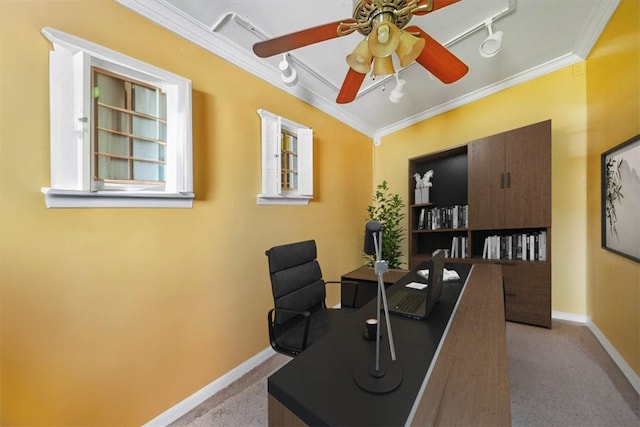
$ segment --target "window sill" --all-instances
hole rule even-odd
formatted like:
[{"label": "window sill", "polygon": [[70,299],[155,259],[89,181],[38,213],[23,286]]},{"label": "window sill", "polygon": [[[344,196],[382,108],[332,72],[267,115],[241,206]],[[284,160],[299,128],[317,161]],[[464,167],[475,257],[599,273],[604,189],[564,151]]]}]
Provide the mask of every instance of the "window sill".
[{"label": "window sill", "polygon": [[193,204],[194,194],[190,192],[180,193],[142,192],[108,191],[89,192],[74,190],[63,190],[44,187],[42,190],[45,196],[45,203],[47,208],[192,208]]},{"label": "window sill", "polygon": [[307,205],[312,198],[312,196],[292,195],[268,195],[259,194],[257,197],[257,204],[260,205]]}]

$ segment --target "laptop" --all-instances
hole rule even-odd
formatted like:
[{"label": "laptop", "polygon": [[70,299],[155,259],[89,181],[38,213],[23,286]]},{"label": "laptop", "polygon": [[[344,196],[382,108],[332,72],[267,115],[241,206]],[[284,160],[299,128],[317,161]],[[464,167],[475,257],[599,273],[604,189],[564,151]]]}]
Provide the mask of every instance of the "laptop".
[{"label": "laptop", "polygon": [[444,263],[444,252],[439,249],[432,254],[432,259],[428,263],[428,279],[421,278],[420,282],[411,282],[409,287],[406,285],[389,297],[388,305],[390,314],[391,313],[414,319],[423,320],[427,318],[437,303],[441,295],[442,290]]}]

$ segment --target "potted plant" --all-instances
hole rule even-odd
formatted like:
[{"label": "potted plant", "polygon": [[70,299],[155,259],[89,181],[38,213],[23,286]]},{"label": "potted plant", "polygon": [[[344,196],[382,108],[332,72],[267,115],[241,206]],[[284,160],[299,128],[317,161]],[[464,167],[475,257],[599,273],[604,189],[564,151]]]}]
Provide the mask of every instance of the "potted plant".
[{"label": "potted plant", "polygon": [[[401,223],[405,216],[404,211],[405,205],[399,195],[395,193],[391,193],[386,180],[377,186],[372,201],[373,203],[367,207],[368,216],[368,220],[374,220],[380,222],[382,226],[382,259],[388,261],[389,268],[394,269],[400,269],[404,263],[400,259],[402,255],[401,248],[401,243],[405,237],[405,230],[402,228]],[[365,255],[368,266],[373,266],[375,261],[375,256]]]}]

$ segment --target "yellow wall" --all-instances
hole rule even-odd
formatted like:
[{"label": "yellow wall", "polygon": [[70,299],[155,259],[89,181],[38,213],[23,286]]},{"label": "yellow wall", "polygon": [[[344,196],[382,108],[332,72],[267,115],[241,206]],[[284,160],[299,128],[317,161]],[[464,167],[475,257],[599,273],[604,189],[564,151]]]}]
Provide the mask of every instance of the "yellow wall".
[{"label": "yellow wall", "polygon": [[[74,1],[4,1],[0,1],[0,147],[1,425],[139,425],[151,419],[267,347],[266,314],[272,304],[264,250],[273,245],[310,238],[316,239],[325,277],[333,279],[361,264],[362,231],[371,194],[372,170],[372,140],[272,86],[142,18],[110,0]],[[47,25],[188,77],[193,83],[195,202],[194,209],[46,209],[40,187],[49,185],[48,40],[39,32]],[[260,120],[255,110],[263,108],[314,128],[316,197],[307,207],[257,206],[255,197],[260,191]],[[338,293],[335,289],[327,303],[338,303]]]},{"label": "yellow wall", "polygon": [[610,23],[601,36],[588,59],[587,67],[588,121],[589,125],[588,140],[588,261],[587,280],[589,314],[596,325],[635,371],[640,375],[640,264],[601,249],[601,204],[600,165],[601,153],[640,133],[640,3],[636,0],[623,0]]},{"label": "yellow wall", "polygon": [[[553,310],[583,315],[587,314],[585,281],[586,255],[586,214],[585,210],[586,198],[585,174],[586,168],[586,107],[584,63],[580,63],[506,90],[473,103],[422,122],[383,138],[381,145],[374,150],[374,180],[387,179],[392,187],[408,195],[407,159],[424,154],[467,143],[475,139],[549,119],[552,120],[552,296]],[[438,177],[434,176],[433,185],[438,186]]]}]

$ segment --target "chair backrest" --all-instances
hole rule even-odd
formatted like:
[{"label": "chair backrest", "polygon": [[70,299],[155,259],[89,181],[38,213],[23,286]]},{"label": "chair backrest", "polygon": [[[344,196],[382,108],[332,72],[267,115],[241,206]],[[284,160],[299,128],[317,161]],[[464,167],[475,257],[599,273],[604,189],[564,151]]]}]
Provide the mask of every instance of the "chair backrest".
[{"label": "chair backrest", "polygon": [[[325,308],[325,298],[326,294],[325,285],[317,258],[317,248],[314,240],[308,240],[274,247],[266,251],[268,259],[270,276],[275,308],[299,311],[312,311]],[[281,324],[288,320],[293,316],[280,313],[276,313],[275,322]]]}]

